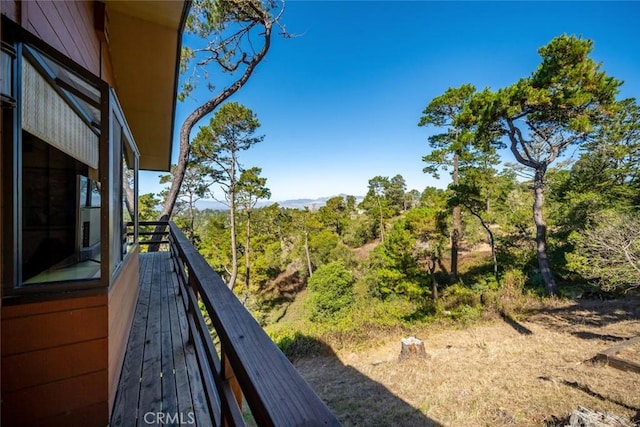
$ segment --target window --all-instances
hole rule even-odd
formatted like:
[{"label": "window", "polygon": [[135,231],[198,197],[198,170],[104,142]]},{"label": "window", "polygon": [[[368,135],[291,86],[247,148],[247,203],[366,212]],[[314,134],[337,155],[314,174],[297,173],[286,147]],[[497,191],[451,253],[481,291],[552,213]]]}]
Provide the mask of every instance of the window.
[{"label": "window", "polygon": [[137,242],[137,179],[139,154],[125,120],[114,92],[111,91],[111,135],[110,147],[113,165],[110,170],[111,194],[112,208],[110,209],[111,217],[110,227],[113,231],[111,246],[112,269],[116,267],[117,263],[124,259]]},{"label": "window", "polygon": [[[21,29],[3,18],[2,97],[2,201],[3,256],[5,295],[40,291],[45,286],[48,290],[108,286],[122,263],[137,243],[137,226],[127,233],[127,225],[137,222],[137,194],[138,152],[114,92],[102,81],[40,41],[34,40],[28,44],[21,42]],[[8,80],[4,72],[7,66],[13,71]]]},{"label": "window", "polygon": [[21,205],[21,270],[22,284],[26,286],[42,283],[96,280],[101,277],[101,258],[100,247],[101,233],[99,164],[100,115],[95,106],[100,104],[99,90],[86,82],[82,78],[33,47],[23,46],[21,77],[22,86],[20,171]]},{"label": "window", "polygon": [[39,283],[86,279],[96,279],[100,277],[100,202],[99,183],[89,178],[89,175],[95,176],[97,171],[82,163],[58,149],[27,132],[22,131],[22,278],[25,285]]}]

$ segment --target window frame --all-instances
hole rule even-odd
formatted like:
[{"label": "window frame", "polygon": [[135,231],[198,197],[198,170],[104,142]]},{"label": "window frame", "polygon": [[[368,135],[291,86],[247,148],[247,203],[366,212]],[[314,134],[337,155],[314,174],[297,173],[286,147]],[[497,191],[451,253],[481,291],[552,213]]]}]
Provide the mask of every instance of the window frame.
[{"label": "window frame", "polygon": [[[122,154],[114,160],[111,130],[112,117],[120,122],[123,132],[123,147],[125,142],[133,156],[135,231],[127,247],[136,248],[138,243],[137,224],[138,175],[139,153],[114,89],[107,83],[3,15],[2,20],[2,40],[14,50],[12,87],[16,105],[2,104],[2,182],[1,195],[4,199],[2,250],[3,263],[2,276],[3,299],[10,301],[22,296],[39,295],[38,299],[68,297],[71,290],[83,293],[107,289],[114,283],[122,268],[127,262],[134,250],[126,250],[116,261],[112,256],[111,248],[116,242],[122,247],[122,233],[111,229],[110,208],[115,205],[122,216]],[[30,56],[30,63],[34,55],[28,51],[35,51],[38,55],[52,61],[74,77],[78,77],[101,95],[97,102],[85,89],[72,86],[74,82],[67,79],[52,79],[50,75],[43,75],[80,118],[98,135],[98,178],[101,184],[100,231],[100,245],[101,255],[100,278],[81,280],[25,284],[22,275],[23,264],[22,173],[22,111],[23,107],[22,86],[24,53]],[[82,111],[82,101],[100,111],[100,124],[95,123]],[[120,196],[116,201],[111,192],[113,186],[118,187]],[[46,64],[38,64],[46,68]]]}]

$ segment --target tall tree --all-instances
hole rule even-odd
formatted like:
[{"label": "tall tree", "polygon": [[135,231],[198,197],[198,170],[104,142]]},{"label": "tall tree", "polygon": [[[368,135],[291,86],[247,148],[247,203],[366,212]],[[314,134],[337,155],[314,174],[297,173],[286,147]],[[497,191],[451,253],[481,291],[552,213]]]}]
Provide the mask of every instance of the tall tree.
[{"label": "tall tree", "polygon": [[390,207],[394,208],[394,214],[398,214],[406,210],[406,198],[405,194],[406,190],[406,182],[403,176],[398,174],[390,179],[385,189],[385,196],[389,202]]},{"label": "tall tree", "polygon": [[[210,184],[207,179],[208,172],[205,167],[192,161],[187,164],[184,178],[177,197],[174,209],[174,215],[186,210],[187,219],[188,223],[186,233],[192,244],[196,244],[196,236],[194,224],[196,207],[196,204],[206,193]],[[171,183],[174,179],[177,167],[173,164],[170,174],[160,175],[160,184]],[[168,189],[159,193],[162,198],[166,200],[169,190]]]},{"label": "tall tree", "polygon": [[260,176],[262,169],[257,167],[253,167],[241,172],[237,185],[237,205],[242,208],[246,216],[245,265],[245,287],[248,294],[250,282],[250,274],[251,270],[250,265],[251,221],[251,216],[252,212],[255,207],[257,202],[262,199],[269,199],[271,196],[271,192],[266,186],[267,179]]},{"label": "tall tree", "polygon": [[[533,217],[536,229],[536,250],[539,267],[546,289],[551,294],[557,293],[558,287],[547,254],[547,226],[543,212],[545,183],[545,175],[549,166],[565,153],[568,147],[581,145],[596,131],[605,118],[613,112],[615,105],[615,97],[621,83],[600,70],[602,66],[589,57],[593,47],[592,41],[565,35],[553,39],[549,44],[539,49],[542,62],[531,76],[497,92],[493,100],[484,111],[486,122],[491,129],[497,122],[509,139],[511,151],[519,163],[533,170]],[[485,99],[490,99],[485,92]]]},{"label": "tall tree", "polygon": [[[188,115],[180,128],[180,142],[178,158],[171,185],[160,214],[160,220],[167,220],[171,217],[186,171],[191,149],[190,138],[194,126],[202,119],[213,111],[246,84],[258,65],[263,60],[270,48],[273,28],[280,28],[282,36],[289,37],[280,20],[284,11],[284,0],[194,0],[186,25],[186,32],[195,35],[207,42],[203,45],[191,48],[185,47],[182,52],[181,71],[186,72],[191,69],[193,73],[186,81],[180,99],[186,97],[197,85],[197,76],[209,76],[216,73],[231,75],[231,82]],[[215,89],[212,84],[208,81],[208,88]]]},{"label": "tall tree", "polygon": [[147,193],[139,196],[138,201],[138,213],[139,221],[153,221],[157,216],[158,211],[157,209],[161,201],[162,200],[158,199],[154,193]]},{"label": "tall tree", "polygon": [[[470,125],[467,114],[472,97],[475,92],[475,87],[470,84],[465,84],[459,87],[447,89],[444,94],[433,99],[424,110],[418,126],[433,126],[447,130],[443,133],[433,135],[428,138],[432,151],[423,157],[423,161],[427,164],[423,171],[439,178],[439,168],[451,169],[451,173],[453,188],[457,187],[460,183],[460,162],[468,151],[468,146],[474,142],[470,135]],[[452,203],[451,258],[450,274],[453,282],[458,281],[458,255],[462,229],[462,223],[461,212],[459,203]]]},{"label": "tall tree", "polygon": [[634,207],[640,205],[640,108],[635,99],[631,98],[620,101],[614,115],[607,116],[599,131],[585,144],[583,153],[572,169],[571,178],[572,186],[582,191],[595,191],[606,197],[609,203],[622,204],[628,204]]},{"label": "tall tree", "polygon": [[389,203],[386,197],[386,192],[389,185],[389,177],[376,176],[369,180],[369,188],[365,197],[360,206],[368,212],[376,221],[379,225],[379,233],[381,238],[381,242],[384,242],[385,219],[389,210]]},{"label": "tall tree", "polygon": [[220,185],[224,194],[225,202],[230,208],[231,250],[232,264],[229,280],[227,284],[230,289],[234,287],[238,273],[236,216],[239,174],[241,173],[241,167],[238,158],[240,152],[248,149],[255,144],[263,140],[263,136],[254,135],[260,124],[255,114],[249,109],[235,102],[225,103],[215,114],[207,127],[201,127],[193,143],[193,156],[195,161],[209,168],[210,174],[213,182]]},{"label": "tall tree", "polygon": [[348,220],[350,212],[345,198],[341,196],[336,196],[327,200],[326,204],[318,209],[319,220],[327,227],[334,231],[337,235],[341,236]]},{"label": "tall tree", "polygon": [[490,226],[491,210],[492,190],[496,185],[496,171],[493,167],[498,161],[498,157],[493,153],[478,154],[475,155],[477,163],[468,166],[463,169],[460,184],[453,188],[455,193],[450,202],[465,207],[467,211],[476,217],[487,234],[488,240],[491,250],[494,276],[498,281],[498,265],[495,236]]}]

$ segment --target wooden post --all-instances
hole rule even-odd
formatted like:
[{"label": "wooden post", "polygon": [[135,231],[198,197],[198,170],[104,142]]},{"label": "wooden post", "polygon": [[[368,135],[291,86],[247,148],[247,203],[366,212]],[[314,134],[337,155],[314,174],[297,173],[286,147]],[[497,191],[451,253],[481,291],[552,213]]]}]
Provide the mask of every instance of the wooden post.
[{"label": "wooden post", "polygon": [[221,345],[222,373],[224,378],[229,384],[233,393],[239,408],[242,411],[243,396],[241,388],[238,382],[232,367],[224,351],[224,349]]},{"label": "wooden post", "polygon": [[423,341],[422,341],[414,337],[412,337],[401,339],[402,348],[401,346],[401,352],[399,356],[399,360],[405,360],[411,357],[417,357],[422,359],[426,359],[426,353]]}]

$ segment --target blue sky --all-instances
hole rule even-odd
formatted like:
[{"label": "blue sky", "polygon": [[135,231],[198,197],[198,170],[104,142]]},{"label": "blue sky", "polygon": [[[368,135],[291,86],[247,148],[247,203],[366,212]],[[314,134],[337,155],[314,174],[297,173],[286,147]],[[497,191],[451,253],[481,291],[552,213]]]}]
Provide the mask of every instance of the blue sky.
[{"label": "blue sky", "polygon": [[[241,153],[240,160],[244,167],[261,166],[274,201],[298,198],[313,198],[340,194],[365,195],[370,177],[402,174],[409,188],[421,191],[428,185],[445,187],[450,177],[445,172],[439,182],[422,172],[422,156],[429,152],[427,138],[435,130],[416,126],[423,110],[430,100],[452,87],[471,82],[478,88],[498,89],[529,75],[539,63],[538,49],[560,34],[572,34],[594,40],[593,58],[611,75],[624,81],[620,96],[640,98],[640,2],[546,2],[318,1],[288,1],[282,21],[288,31],[300,35],[292,40],[275,36],[271,49],[250,80],[232,99],[254,110],[262,125],[258,133],[266,135],[264,141]],[[174,162],[177,156],[177,132],[187,114],[207,99],[208,92],[202,89],[177,107]],[[158,172],[142,172],[140,193],[159,192]]]}]

